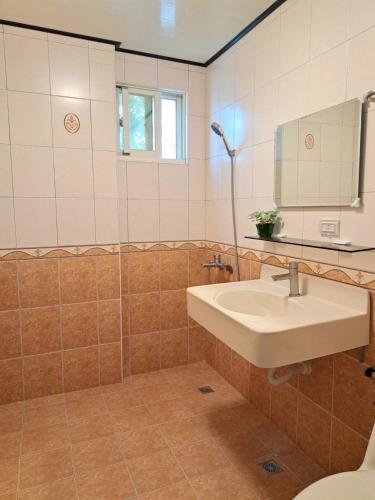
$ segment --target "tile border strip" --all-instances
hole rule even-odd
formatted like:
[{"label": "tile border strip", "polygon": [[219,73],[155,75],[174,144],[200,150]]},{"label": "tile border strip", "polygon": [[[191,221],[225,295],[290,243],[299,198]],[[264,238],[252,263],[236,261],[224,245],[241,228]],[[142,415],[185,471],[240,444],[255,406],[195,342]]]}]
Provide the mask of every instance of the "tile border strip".
[{"label": "tile border strip", "polygon": [[[211,241],[199,240],[197,241],[153,242],[125,243],[102,245],[91,245],[56,247],[9,249],[0,250],[0,262],[20,260],[75,257],[118,255],[124,253],[151,251],[189,250],[206,249],[213,252],[223,253],[233,257],[235,253],[233,245]],[[299,262],[299,268],[302,273],[353,285],[375,290],[375,273],[329,264],[283,255],[275,253],[240,247],[239,252],[241,258],[251,261],[255,261],[261,263],[286,268],[291,258]]]}]

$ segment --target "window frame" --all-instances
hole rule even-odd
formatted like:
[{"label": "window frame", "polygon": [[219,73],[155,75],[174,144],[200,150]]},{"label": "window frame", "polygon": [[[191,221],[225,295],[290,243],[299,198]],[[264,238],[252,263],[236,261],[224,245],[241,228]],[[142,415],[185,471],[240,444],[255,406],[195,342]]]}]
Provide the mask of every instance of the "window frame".
[{"label": "window frame", "polygon": [[[154,97],[154,126],[155,148],[153,151],[138,150],[130,150],[128,146],[121,153],[119,142],[120,135],[121,119],[118,112],[118,103],[116,98],[116,113],[117,133],[118,155],[120,160],[127,161],[149,162],[179,164],[187,164],[188,160],[187,155],[188,150],[187,139],[187,132],[188,128],[187,119],[187,100],[186,93],[182,91],[161,89],[153,89],[145,87],[122,84],[116,84],[116,90],[122,94],[123,111],[124,116],[128,109],[128,93],[138,93],[142,95],[150,95]],[[161,101],[163,97],[168,98],[168,94],[176,98],[177,106],[177,117],[179,113],[181,118],[177,120],[177,148],[181,153],[181,158],[177,159],[170,159],[162,158],[162,142],[161,119]],[[123,139],[125,146],[129,144],[129,123],[127,119],[124,119],[122,125],[124,134]]]}]

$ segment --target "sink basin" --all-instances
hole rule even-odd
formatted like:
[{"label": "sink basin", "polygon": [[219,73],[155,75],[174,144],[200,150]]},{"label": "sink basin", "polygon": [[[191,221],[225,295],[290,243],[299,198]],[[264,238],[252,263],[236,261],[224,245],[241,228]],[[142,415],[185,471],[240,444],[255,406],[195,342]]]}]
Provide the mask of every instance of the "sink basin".
[{"label": "sink basin", "polygon": [[369,295],[366,289],[303,274],[299,274],[301,296],[289,298],[289,281],[272,282],[271,274],[280,274],[280,268],[263,265],[261,279],[257,280],[209,285],[188,288],[187,293],[188,312],[191,317],[239,354],[258,367],[274,368],[308,360],[363,346],[369,344]]},{"label": "sink basin", "polygon": [[275,294],[254,290],[240,289],[234,290],[225,290],[220,292],[214,297],[214,301],[220,306],[231,311],[242,313],[255,316],[281,316],[299,308],[298,300]]}]

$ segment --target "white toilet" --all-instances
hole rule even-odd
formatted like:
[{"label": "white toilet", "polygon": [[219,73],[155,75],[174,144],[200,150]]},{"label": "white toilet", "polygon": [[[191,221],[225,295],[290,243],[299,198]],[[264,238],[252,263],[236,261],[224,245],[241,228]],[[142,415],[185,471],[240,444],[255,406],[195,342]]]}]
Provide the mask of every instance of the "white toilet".
[{"label": "white toilet", "polygon": [[375,424],[374,426],[364,460],[360,468],[356,471],[340,473],[325,478],[316,482],[308,487],[295,497],[295,500],[375,500]]}]

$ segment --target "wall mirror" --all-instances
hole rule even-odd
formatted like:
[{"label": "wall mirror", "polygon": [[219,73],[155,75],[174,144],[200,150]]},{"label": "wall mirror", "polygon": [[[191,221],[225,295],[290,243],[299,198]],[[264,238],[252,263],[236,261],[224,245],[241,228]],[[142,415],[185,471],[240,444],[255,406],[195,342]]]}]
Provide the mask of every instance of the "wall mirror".
[{"label": "wall mirror", "polygon": [[354,99],[287,123],[278,126],[275,133],[275,173],[274,202],[277,207],[315,206],[358,206],[359,198],[360,140],[361,136],[362,104],[360,99]]}]

